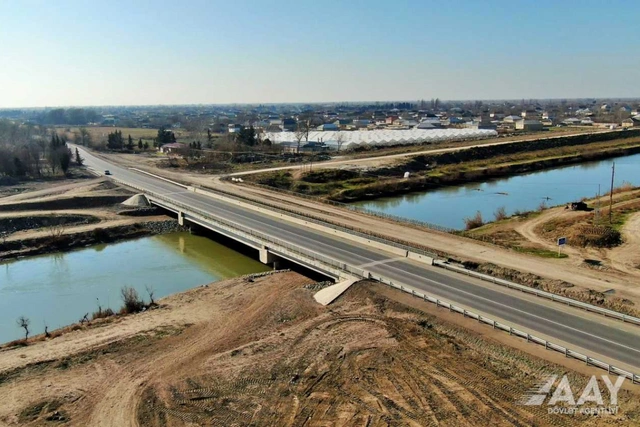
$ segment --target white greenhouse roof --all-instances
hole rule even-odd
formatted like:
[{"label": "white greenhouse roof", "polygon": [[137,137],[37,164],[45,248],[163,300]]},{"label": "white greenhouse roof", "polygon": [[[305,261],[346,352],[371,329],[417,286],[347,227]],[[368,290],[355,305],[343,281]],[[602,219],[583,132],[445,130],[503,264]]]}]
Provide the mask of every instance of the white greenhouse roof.
[{"label": "white greenhouse roof", "polygon": [[[322,141],[328,145],[335,145],[341,133],[344,147],[353,144],[361,144],[382,145],[405,144],[428,142],[439,142],[464,139],[488,138],[497,136],[496,130],[476,129],[435,129],[431,130],[417,129],[411,129],[409,130],[396,130],[342,131],[313,131],[309,133],[308,141]],[[276,132],[274,133],[266,133],[265,138],[269,138],[273,143],[296,142],[295,136],[295,132]]]}]

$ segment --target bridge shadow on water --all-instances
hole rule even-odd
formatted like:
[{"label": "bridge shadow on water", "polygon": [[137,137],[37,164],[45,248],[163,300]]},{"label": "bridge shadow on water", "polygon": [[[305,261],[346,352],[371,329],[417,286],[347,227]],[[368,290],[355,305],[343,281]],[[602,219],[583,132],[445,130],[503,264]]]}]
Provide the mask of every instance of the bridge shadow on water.
[{"label": "bridge shadow on water", "polygon": [[[259,260],[259,251],[238,241],[196,224],[187,223],[186,226],[192,234],[205,237],[253,259]],[[313,280],[317,281],[334,280],[322,274],[286,259],[279,259],[277,265],[277,269],[289,269]],[[177,219],[177,215],[167,212],[173,217]]]}]

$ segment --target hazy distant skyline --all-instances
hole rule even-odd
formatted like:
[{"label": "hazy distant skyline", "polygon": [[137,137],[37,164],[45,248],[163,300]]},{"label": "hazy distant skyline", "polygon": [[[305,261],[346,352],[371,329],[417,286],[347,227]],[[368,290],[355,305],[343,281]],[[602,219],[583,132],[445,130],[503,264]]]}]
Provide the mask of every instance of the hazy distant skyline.
[{"label": "hazy distant skyline", "polygon": [[640,3],[629,1],[541,1],[481,2],[468,0],[452,2],[410,1],[244,1],[126,1],[95,2],[63,0],[58,2],[22,1],[0,3],[3,24],[0,30],[0,108],[57,106],[337,102],[432,99],[483,99],[630,98],[640,96],[640,33],[636,22],[640,14]]}]

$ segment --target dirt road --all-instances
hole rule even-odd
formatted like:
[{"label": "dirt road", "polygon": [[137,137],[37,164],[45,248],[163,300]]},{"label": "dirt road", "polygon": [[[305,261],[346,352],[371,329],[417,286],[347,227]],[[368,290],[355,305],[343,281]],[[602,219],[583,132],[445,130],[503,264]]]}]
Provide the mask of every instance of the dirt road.
[{"label": "dirt road", "polygon": [[640,213],[637,213],[628,218],[621,230],[623,236],[624,242],[621,246],[611,250],[609,254],[609,258],[612,262],[615,268],[621,269],[626,271],[633,272],[640,276]]},{"label": "dirt road", "polygon": [[[583,248],[566,246],[561,250],[571,257],[563,262],[578,266],[586,259],[594,259],[601,260],[605,266],[632,277],[640,278],[640,270],[638,266],[640,262],[640,240],[638,236],[638,227],[640,223],[637,214],[633,214],[625,223],[621,230],[622,237],[624,242],[621,246],[610,249],[602,248]],[[537,230],[546,223],[560,219],[566,219],[570,221],[577,221],[588,220],[592,217],[593,213],[588,214],[567,210],[562,207],[557,207],[546,210],[539,215],[515,225],[514,230],[524,237],[527,241],[550,250],[557,250],[556,244],[547,238],[540,236]],[[614,211],[637,203],[638,192],[634,191],[620,193],[615,195],[613,207]],[[631,197],[636,196],[629,200],[615,202],[615,198]]]},{"label": "dirt road", "polygon": [[[588,133],[606,133],[612,131],[586,132],[582,131],[577,133],[565,133],[558,135],[543,137],[540,135],[532,135],[528,137],[514,137],[497,140],[495,138],[483,142],[473,143],[460,143],[453,147],[412,151],[401,153],[359,158],[343,158],[339,157],[335,159],[314,164],[314,168],[321,169],[349,166],[360,167],[378,167],[406,157],[431,154],[438,154],[483,146],[495,146],[513,143],[530,141],[534,139],[551,139],[581,135]],[[228,176],[243,176],[253,174],[286,170],[300,169],[300,165],[286,166],[258,169],[232,173]]]}]

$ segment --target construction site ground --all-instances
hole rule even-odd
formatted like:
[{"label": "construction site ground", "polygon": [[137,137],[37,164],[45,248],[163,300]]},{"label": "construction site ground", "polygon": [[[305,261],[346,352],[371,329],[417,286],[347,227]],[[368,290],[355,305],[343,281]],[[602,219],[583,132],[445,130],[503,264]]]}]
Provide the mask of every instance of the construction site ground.
[{"label": "construction site ground", "polygon": [[56,338],[0,351],[0,426],[28,425],[127,426],[275,426],[457,426],[637,425],[640,421],[640,402],[637,387],[627,383],[619,393],[619,414],[594,417],[549,414],[546,406],[522,406],[521,399],[547,375],[567,375],[575,389],[580,391],[597,370],[520,340],[379,284],[359,282],[328,308],[313,301],[314,281],[295,273],[286,272],[264,277],[230,279],[164,298],[158,309],[87,326]]},{"label": "construction site ground", "polygon": [[[0,248],[0,258],[7,256],[13,257],[30,254],[35,249],[27,242],[32,242],[38,246],[50,244],[60,237],[86,235],[98,229],[110,231],[117,229],[128,235],[128,228],[142,223],[159,222],[170,220],[168,216],[158,213],[140,216],[127,216],[118,214],[128,208],[119,204],[135,193],[104,178],[94,178],[64,181],[21,184],[13,187],[5,187],[0,197],[0,224],[4,225],[0,232],[0,244],[19,242],[26,243],[18,250],[6,251]],[[26,221],[34,223],[17,230],[11,230],[6,224],[10,219]],[[42,225],[45,217],[52,223],[68,220],[64,225]],[[46,247],[39,247],[38,253],[46,252]],[[62,249],[52,245],[50,250],[54,251]]]}]

